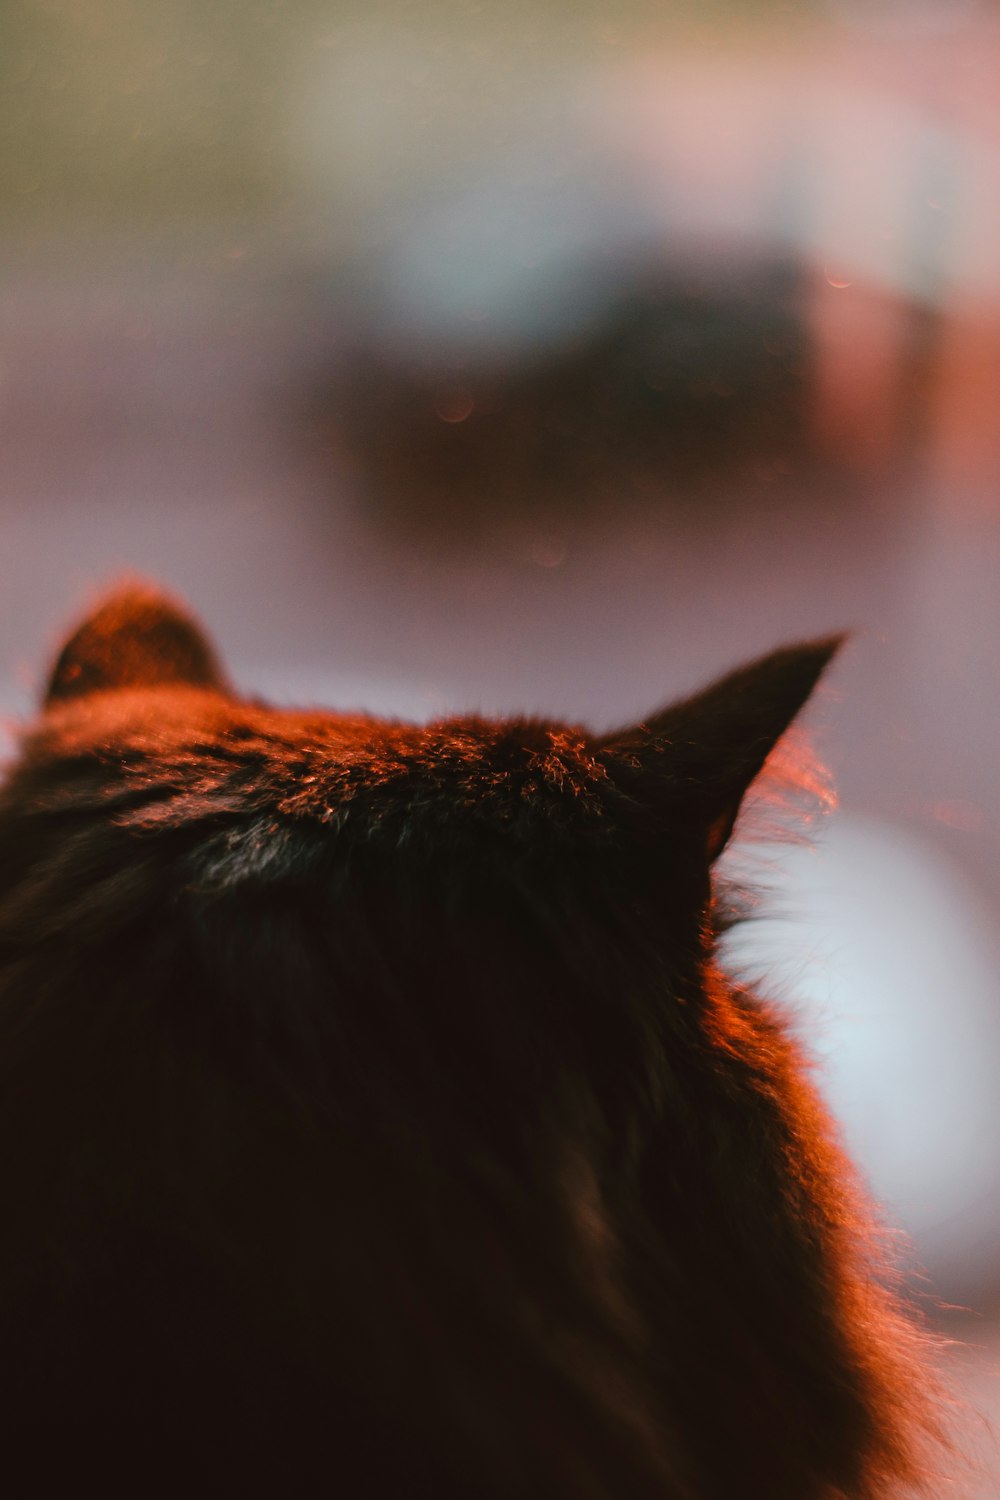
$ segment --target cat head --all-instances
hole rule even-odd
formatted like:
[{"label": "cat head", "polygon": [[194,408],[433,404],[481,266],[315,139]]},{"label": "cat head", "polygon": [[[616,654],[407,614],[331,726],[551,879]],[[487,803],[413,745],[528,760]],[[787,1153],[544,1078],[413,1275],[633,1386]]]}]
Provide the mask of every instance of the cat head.
[{"label": "cat head", "polygon": [[[286,989],[279,967],[293,950],[308,956],[318,975],[329,965],[353,973],[363,997],[341,1011],[374,1030],[360,1046],[378,1048],[378,1026],[395,1039],[409,1035],[436,1087],[452,1087],[432,1040],[435,1024],[461,1031],[500,1089],[530,1051],[544,1092],[566,1054],[581,1045],[601,1068],[629,1034],[618,992],[658,982],[677,1000],[698,999],[711,953],[712,872],[741,808],[839,645],[836,636],[776,651],[699,693],[610,734],[543,720],[461,716],[417,726],[350,714],[277,710],[242,698],[229,686],[210,643],[189,613],[154,589],[132,586],[107,597],[62,646],[44,694],[44,711],[7,790],[8,867],[20,893],[11,910],[21,944],[32,931],[53,948],[133,933],[152,918],[160,935],[181,923],[176,945],[218,985],[262,992],[257,1009],[280,1031],[287,1019],[265,993]],[[277,927],[305,922],[310,934],[279,941]],[[631,1042],[641,1050],[647,1042],[640,1026]],[[267,932],[274,951],[257,952]],[[533,993],[531,1005],[509,997]]]}]

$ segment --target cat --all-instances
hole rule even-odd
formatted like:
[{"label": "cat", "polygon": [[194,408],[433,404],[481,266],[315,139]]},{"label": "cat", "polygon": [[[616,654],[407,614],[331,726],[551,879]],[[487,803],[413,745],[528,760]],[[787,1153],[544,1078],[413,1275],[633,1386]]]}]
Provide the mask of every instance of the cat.
[{"label": "cat", "polygon": [[714,948],[723,893],[714,870],[744,799],[837,648],[836,638],[783,648],[642,723],[610,735],[541,720],[454,718],[419,727],[362,716],[276,710],[233,692],[201,627],[180,605],[146,585],[110,594],[65,643],[0,795],[0,1192],[0,1437],[12,1494],[61,1495],[86,1483],[106,1496],[339,1497],[380,1500],[873,1500],[919,1480],[929,1418],[920,1330],[887,1288],[869,1212],[781,1016],[721,973]]}]

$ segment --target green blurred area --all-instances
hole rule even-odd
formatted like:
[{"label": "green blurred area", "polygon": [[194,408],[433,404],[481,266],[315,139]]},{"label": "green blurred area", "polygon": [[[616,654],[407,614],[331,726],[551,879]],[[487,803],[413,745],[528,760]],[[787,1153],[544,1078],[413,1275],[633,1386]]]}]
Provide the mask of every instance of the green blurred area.
[{"label": "green blurred area", "polygon": [[242,211],[270,200],[280,183],[283,152],[274,132],[274,101],[289,22],[300,7],[249,0],[179,0],[157,5],[126,0],[64,5],[55,0],[24,0],[4,8],[0,54],[0,199],[6,216],[32,220],[79,215],[86,221],[114,217],[172,216],[210,208],[213,212]]},{"label": "green blurred area", "polygon": [[513,124],[526,91],[536,98],[551,75],[599,61],[622,48],[678,37],[711,45],[713,38],[763,26],[775,42],[799,34],[817,7],[798,0],[701,0],[666,4],[632,0],[613,6],[593,0],[512,0],[502,6],[386,0],[367,6],[302,0],[5,0],[0,11],[0,223],[8,231],[21,225],[131,227],[205,217],[248,216],[278,212],[296,181],[300,99],[352,77],[366,105],[332,123],[331,155],[352,172],[426,170],[440,154],[473,153]]}]

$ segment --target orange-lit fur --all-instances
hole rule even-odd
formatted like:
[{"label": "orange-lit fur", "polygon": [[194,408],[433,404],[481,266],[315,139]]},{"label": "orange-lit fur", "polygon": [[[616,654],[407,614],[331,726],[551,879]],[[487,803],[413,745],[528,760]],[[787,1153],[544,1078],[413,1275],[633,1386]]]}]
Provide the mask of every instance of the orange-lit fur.
[{"label": "orange-lit fur", "polygon": [[714,949],[714,869],[741,802],[834,650],[830,641],[779,651],[690,700],[610,737],[540,721],[461,718],[421,727],[316,712],[286,713],[236,698],[191,619],[151,590],[113,595],[68,642],[0,798],[0,1125],[0,1435],[12,1494],[63,1495],[83,1482],[107,1496],[353,1497],[381,1500],[876,1500],[919,1478],[928,1419],[919,1337],[886,1288],[869,1213],[780,1016],[720,974]]}]

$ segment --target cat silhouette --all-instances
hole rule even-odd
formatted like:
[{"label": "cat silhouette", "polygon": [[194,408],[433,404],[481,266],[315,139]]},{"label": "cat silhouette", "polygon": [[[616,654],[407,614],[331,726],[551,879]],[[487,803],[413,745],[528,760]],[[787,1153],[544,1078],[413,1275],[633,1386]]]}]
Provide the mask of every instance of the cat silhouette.
[{"label": "cat silhouette", "polygon": [[354,714],[278,710],[238,696],[191,615],[151,587],[135,585],[110,594],[65,643],[0,794],[0,1437],[12,1494],[63,1495],[85,1485],[109,1496],[316,1497],[477,1500],[873,1500],[918,1479],[926,1418],[921,1335],[888,1290],[871,1215],[780,1013],[724,976],[715,951],[723,892],[715,867],[744,799],[837,648],[836,638],[783,648],[639,724],[608,735],[545,720],[456,717],[419,727]]}]

